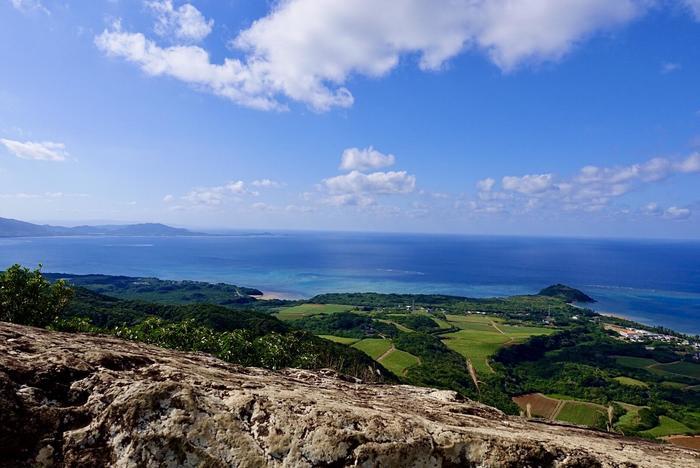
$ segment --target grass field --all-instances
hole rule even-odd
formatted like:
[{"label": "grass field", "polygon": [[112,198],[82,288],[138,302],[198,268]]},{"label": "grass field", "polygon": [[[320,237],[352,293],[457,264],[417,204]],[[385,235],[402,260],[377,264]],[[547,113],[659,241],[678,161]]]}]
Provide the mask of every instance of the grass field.
[{"label": "grass field", "polygon": [[375,360],[386,352],[392,347],[392,343],[390,339],[372,338],[367,338],[355,343],[353,347],[360,350],[364,352]]},{"label": "grass field", "polygon": [[683,389],[687,387],[687,385],[683,383],[678,382],[665,381],[660,383],[663,387],[679,389]]},{"label": "grass field", "polygon": [[380,319],[379,322],[390,324],[395,326],[398,330],[409,333],[413,332],[413,330],[403,325],[393,321]]},{"label": "grass field", "polygon": [[495,317],[480,315],[448,315],[447,319],[451,324],[461,329],[459,331],[443,335],[444,343],[453,350],[470,359],[478,373],[493,373],[488,360],[501,346],[522,342],[534,335],[549,334],[556,330],[546,328],[503,325],[501,319]]},{"label": "grass field", "polygon": [[358,338],[352,338],[342,337],[331,335],[318,335],[319,337],[338,343],[349,345],[353,344],[360,340],[356,339]]},{"label": "grass field", "polygon": [[684,375],[693,378],[700,379],[700,364],[682,361],[668,364],[663,364],[653,367],[656,369],[674,374]]},{"label": "grass field", "polygon": [[655,437],[662,437],[679,434],[692,434],[694,431],[683,424],[666,416],[659,416],[659,425],[649,430],[641,432],[643,434]]},{"label": "grass field", "polygon": [[658,362],[652,359],[635,357],[625,356],[616,356],[615,359],[617,363],[623,366],[640,369],[646,369],[652,365],[659,364]]},{"label": "grass field", "polygon": [[381,364],[393,373],[399,376],[403,375],[406,369],[412,366],[420,363],[420,359],[409,353],[396,349],[394,351],[388,354],[385,358],[380,361]]},{"label": "grass field", "polygon": [[564,405],[556,416],[557,420],[565,421],[575,424],[587,426],[596,426],[607,419],[607,410],[605,407],[591,403],[567,400]]},{"label": "grass field", "polygon": [[649,387],[647,386],[649,385],[642,381],[632,378],[624,376],[619,376],[621,377],[616,377],[613,379],[624,385],[638,387]]},{"label": "grass field", "polygon": [[293,320],[315,315],[344,312],[354,309],[354,306],[334,304],[301,304],[301,305],[280,309],[275,315],[281,320]]}]

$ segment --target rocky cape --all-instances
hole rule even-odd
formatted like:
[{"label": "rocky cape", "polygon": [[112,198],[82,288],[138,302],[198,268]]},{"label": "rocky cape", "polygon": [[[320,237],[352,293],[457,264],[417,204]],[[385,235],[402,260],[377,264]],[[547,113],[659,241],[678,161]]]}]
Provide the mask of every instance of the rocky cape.
[{"label": "rocky cape", "polygon": [[102,336],[60,333],[0,322],[0,466],[289,466],[368,466],[591,467],[700,467],[700,452],[554,423],[506,416],[498,410],[459,397],[454,392],[400,385],[370,385],[326,371],[285,370],[274,371],[236,366],[203,354],[179,352]]}]

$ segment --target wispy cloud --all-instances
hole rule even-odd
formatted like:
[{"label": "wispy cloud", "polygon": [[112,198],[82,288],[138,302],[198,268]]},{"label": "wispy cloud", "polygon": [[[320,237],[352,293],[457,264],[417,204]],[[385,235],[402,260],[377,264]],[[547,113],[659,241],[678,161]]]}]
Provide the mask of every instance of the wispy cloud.
[{"label": "wispy cloud", "polygon": [[23,159],[60,162],[65,161],[69,155],[63,143],[47,142],[37,142],[27,141],[23,142],[7,139],[0,139],[0,143],[6,147],[8,151],[18,157]]},{"label": "wispy cloud", "polygon": [[[605,209],[615,200],[646,185],[656,183],[678,174],[700,173],[700,153],[695,153],[683,159],[655,158],[643,163],[624,166],[603,167],[593,166],[586,166],[573,176],[566,179],[551,173],[537,174],[529,174],[521,176],[504,176],[498,188],[494,177],[477,182],[477,197],[473,200],[462,201],[461,206],[466,207],[475,212],[488,213],[515,212],[525,212],[538,208],[546,208],[550,210],[581,211],[595,212]],[[664,210],[652,202],[641,210],[649,214],[658,214],[669,219],[684,219],[690,216],[690,208],[671,207]]]},{"label": "wispy cloud", "polygon": [[661,73],[664,74],[669,74],[680,70],[682,67],[679,63],[669,62],[664,62],[661,66]]},{"label": "wispy cloud", "polygon": [[44,6],[40,0],[10,0],[11,5],[16,9],[22,12],[27,13],[37,11],[45,14],[50,15],[50,11]]},{"label": "wispy cloud", "polygon": [[158,35],[176,40],[196,42],[201,41],[211,33],[215,22],[211,19],[207,20],[201,12],[195,7],[188,3],[182,5],[176,8],[173,4],[173,0],[152,0],[145,3],[151,10],[157,14],[157,21],[154,29]]}]

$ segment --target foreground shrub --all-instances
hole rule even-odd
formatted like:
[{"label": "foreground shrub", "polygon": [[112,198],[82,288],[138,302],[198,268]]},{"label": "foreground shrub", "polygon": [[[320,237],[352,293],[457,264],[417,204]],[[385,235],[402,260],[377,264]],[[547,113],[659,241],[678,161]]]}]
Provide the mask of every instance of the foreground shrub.
[{"label": "foreground shrub", "polygon": [[0,321],[4,321],[27,325],[44,327],[60,316],[72,298],[73,290],[63,281],[58,281],[52,284],[41,275],[40,267],[32,271],[19,265],[14,265],[4,272],[0,273]]}]

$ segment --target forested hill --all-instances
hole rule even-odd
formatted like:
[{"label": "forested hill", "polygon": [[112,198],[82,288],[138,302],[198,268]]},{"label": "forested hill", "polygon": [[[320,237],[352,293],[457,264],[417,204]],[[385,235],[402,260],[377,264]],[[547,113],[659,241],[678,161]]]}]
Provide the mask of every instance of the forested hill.
[{"label": "forested hill", "polygon": [[199,236],[207,234],[190,231],[186,229],[177,228],[157,223],[150,223],[119,225],[104,225],[67,227],[35,224],[8,218],[0,218],[0,237],[36,237],[59,236],[144,236]]}]

